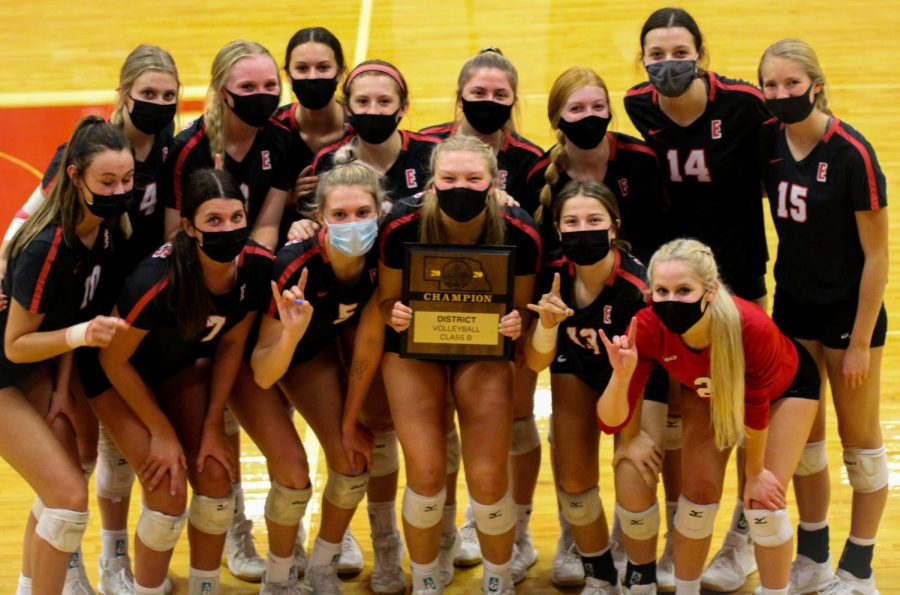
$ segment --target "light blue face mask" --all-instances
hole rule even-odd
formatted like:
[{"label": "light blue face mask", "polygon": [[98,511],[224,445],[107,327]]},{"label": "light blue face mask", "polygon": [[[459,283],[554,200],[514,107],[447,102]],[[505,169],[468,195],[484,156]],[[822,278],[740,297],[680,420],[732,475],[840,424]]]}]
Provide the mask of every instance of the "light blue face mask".
[{"label": "light blue face mask", "polygon": [[328,235],[330,243],[341,252],[349,256],[360,256],[366,254],[373,246],[377,236],[378,228],[377,220],[373,218],[354,222],[328,224]]}]

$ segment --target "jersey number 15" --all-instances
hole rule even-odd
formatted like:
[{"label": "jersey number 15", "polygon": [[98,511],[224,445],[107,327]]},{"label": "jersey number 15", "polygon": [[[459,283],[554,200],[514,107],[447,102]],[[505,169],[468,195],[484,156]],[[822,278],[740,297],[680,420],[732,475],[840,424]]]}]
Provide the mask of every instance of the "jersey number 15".
[{"label": "jersey number 15", "polygon": [[789,219],[799,223],[804,223],[807,219],[807,203],[808,187],[792,184],[786,181],[781,181],[778,186],[778,191],[776,215],[780,218],[785,219]]}]

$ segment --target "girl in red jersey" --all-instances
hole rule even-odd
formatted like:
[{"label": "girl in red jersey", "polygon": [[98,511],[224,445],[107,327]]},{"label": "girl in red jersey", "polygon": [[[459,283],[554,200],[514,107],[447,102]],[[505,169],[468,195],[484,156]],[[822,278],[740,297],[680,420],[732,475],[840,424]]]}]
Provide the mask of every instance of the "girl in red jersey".
[{"label": "girl in red jersey", "polygon": [[786,39],[769,46],[761,60],[758,74],[769,108],[776,117],[766,141],[764,177],[779,242],[775,269],[776,291],[772,316],[783,332],[799,341],[815,356],[821,376],[829,378],[853,500],[850,534],[833,579],[827,521],[830,492],[825,441],[825,411],[821,408],[798,469],[795,485],[800,513],[798,555],[791,572],[792,592],[877,593],[871,564],[878,525],[888,497],[888,468],[879,415],[880,373],[887,323],[883,300],[888,273],[888,221],[885,180],[872,147],[857,130],[833,116],[827,104],[825,76],[811,47],[800,40]]},{"label": "girl in red jersey", "polygon": [[[236,179],[225,171],[207,169],[195,171],[186,188],[182,226],[173,243],[164,245],[142,262],[127,281],[115,308],[131,326],[100,353],[100,362],[113,387],[90,401],[95,412],[138,474],[144,493],[144,508],[137,526],[134,593],[162,593],[169,560],[185,521],[190,517],[190,595],[218,592],[218,578],[226,532],[234,515],[233,479],[238,464],[225,434],[224,408],[237,375],[251,323],[268,298],[273,254],[249,238],[243,195]],[[189,516],[186,510],[186,478],[194,490]]]},{"label": "girl in red jersey", "polygon": [[516,245],[515,272],[515,310],[500,319],[500,333],[515,340],[521,334],[522,318],[519,312],[531,299],[540,259],[540,238],[535,224],[521,208],[501,208],[493,194],[497,181],[496,160],[490,147],[470,136],[457,135],[441,143],[433,155],[434,186],[419,199],[397,202],[382,227],[379,275],[379,299],[382,316],[389,326],[382,365],[387,391],[406,464],[408,482],[403,505],[406,536],[412,562],[414,593],[440,592],[452,576],[452,558],[439,558],[446,487],[444,474],[448,458],[445,417],[448,398],[452,398],[459,413],[463,438],[462,449],[475,520],[485,561],[483,591],[513,593],[512,554],[516,522],[515,507],[508,483],[507,462],[512,434],[512,362],[495,361],[464,361],[450,365],[437,361],[400,359],[398,334],[408,328],[414,312],[400,300],[404,242]]},{"label": "girl in red jersey", "polygon": [[[561,517],[570,524],[587,584],[583,593],[594,595],[617,593],[618,573],[614,565],[604,514],[598,491],[599,468],[598,449],[600,435],[592,414],[598,397],[607,384],[612,370],[597,335],[600,328],[612,334],[624,333],[635,314],[645,306],[645,267],[627,252],[628,244],[621,239],[621,221],[614,193],[601,183],[571,181],[555,196],[553,216],[562,247],[546,259],[540,287],[546,291],[537,305],[528,305],[541,316],[525,352],[529,366],[537,372],[550,366],[553,403],[554,467]],[[616,435],[616,516],[622,519],[629,560],[624,583],[631,593],[655,593],[655,557],[659,515],[655,492],[657,475],[662,461],[663,420],[665,416],[666,381],[662,373],[663,382],[647,392],[647,397],[664,401],[655,405],[654,417],[659,423],[642,424],[652,428],[649,433],[641,432],[642,416],[636,414],[626,429]],[[551,579],[568,578],[555,563]]]},{"label": "girl in red jersey", "polygon": [[655,253],[648,268],[653,305],[639,312],[627,335],[611,339],[600,333],[614,372],[596,407],[600,426],[611,432],[627,423],[655,364],[660,364],[689,391],[682,400],[684,439],[681,462],[686,471],[675,520],[675,580],[677,593],[700,594],[700,574],[710,543],[727,460],[732,447],[742,443],[746,450],[746,484],[742,496],[760,572],[761,594],[788,594],[793,529],[786,511],[786,488],[801,458],[807,430],[811,428],[818,404],[820,380],[813,359],[805,349],[784,336],[759,307],[732,295],[720,280],[711,249],[696,240],[679,239],[665,244]]},{"label": "girl in red jersey", "polygon": [[[18,581],[20,592],[62,593],[70,557],[78,548],[87,523],[87,485],[81,469],[71,419],[74,414],[69,389],[72,353],[77,347],[105,347],[125,325],[117,318],[97,315],[115,292],[119,278],[114,250],[122,247],[123,236],[131,232],[126,212],[132,199],[134,161],[129,144],[119,129],[92,115],[79,122],[59,164],[62,172],[47,198],[18,230],[3,253],[9,264],[3,283],[4,293],[12,298],[0,315],[4,333],[3,350],[0,354],[0,395],[5,409],[0,454],[33,487],[38,497],[32,512],[37,524],[26,536],[29,564]],[[72,588],[85,589],[83,583]]]},{"label": "girl in red jersey", "polygon": [[[474,136],[492,148],[498,163],[497,196],[509,196],[525,204],[527,175],[543,152],[538,146],[516,132],[513,111],[518,109],[518,70],[497,48],[485,48],[464,64],[456,81],[456,120],[422,129],[422,133],[446,139],[455,134]],[[518,519],[513,575],[515,582],[523,581],[529,568],[537,562],[537,556],[528,527],[541,458],[540,440],[533,414],[533,397],[537,376],[518,358],[520,364],[516,370],[514,406],[514,438],[511,446],[513,495],[517,507]],[[481,560],[471,507],[466,508],[465,521],[458,534],[456,528],[456,484],[459,468],[452,465],[448,469],[448,491],[442,540],[442,556],[454,558],[457,565],[470,566]],[[454,425],[448,435],[448,450],[458,452],[460,442]]]}]

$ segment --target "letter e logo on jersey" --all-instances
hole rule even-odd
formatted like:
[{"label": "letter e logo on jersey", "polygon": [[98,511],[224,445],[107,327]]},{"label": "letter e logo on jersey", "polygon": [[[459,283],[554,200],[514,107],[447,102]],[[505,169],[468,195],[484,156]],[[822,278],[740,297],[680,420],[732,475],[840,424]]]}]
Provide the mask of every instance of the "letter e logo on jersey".
[{"label": "letter e logo on jersey", "polygon": [[405,170],[405,177],[407,188],[413,189],[418,187],[417,180],[417,174],[415,169],[411,168]]},{"label": "letter e logo on jersey", "polygon": [[629,191],[628,182],[627,178],[622,178],[618,180],[618,185],[621,193],[623,197],[627,197],[629,195]]},{"label": "letter e logo on jersey", "polygon": [[337,325],[342,323],[352,317],[358,307],[358,303],[348,304],[338,303],[338,317],[334,320],[332,324]]},{"label": "letter e logo on jersey", "polygon": [[261,156],[262,170],[271,170],[272,168],[271,159],[269,150],[261,150]]},{"label": "letter e logo on jersey", "polygon": [[605,305],[603,312],[603,324],[608,325],[612,323],[611,317],[612,307],[611,305]]},{"label": "letter e logo on jersey", "polygon": [[822,182],[823,183],[827,181],[827,176],[828,162],[819,162],[817,169],[817,174],[816,178],[818,182]]},{"label": "letter e logo on jersey", "polygon": [[717,140],[722,138],[722,121],[719,119],[715,119],[711,121],[711,138]]}]

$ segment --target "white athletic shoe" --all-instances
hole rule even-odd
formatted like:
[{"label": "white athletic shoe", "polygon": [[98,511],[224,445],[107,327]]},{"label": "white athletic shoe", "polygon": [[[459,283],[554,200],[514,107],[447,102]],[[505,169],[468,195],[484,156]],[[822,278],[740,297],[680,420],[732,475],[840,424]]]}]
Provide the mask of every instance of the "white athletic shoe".
[{"label": "white athletic shoe", "polygon": [[304,576],[308,563],[308,557],[305,548],[305,544],[307,536],[306,530],[301,519],[294,546],[293,555],[298,579]]},{"label": "white athletic shoe", "polygon": [[395,531],[391,534],[373,538],[374,562],[370,580],[370,585],[372,592],[380,594],[393,594],[406,593],[406,581],[402,566],[404,555],[404,547],[398,531]]},{"label": "white athletic shoe", "polygon": [[584,588],[581,592],[581,595],[618,595],[620,590],[618,585],[612,585],[606,581],[597,578],[587,577],[585,580]]},{"label": "white athletic shoe", "polygon": [[458,539],[459,545],[458,551],[454,559],[454,565],[461,567],[467,567],[476,565],[482,562],[482,556],[478,537],[474,520],[467,517],[465,521],[458,531],[459,535]]},{"label": "white athletic shoe", "polygon": [[340,595],[341,592],[340,585],[337,575],[335,566],[329,565],[307,567],[301,593],[315,595]]},{"label": "white athletic shoe", "polygon": [[101,557],[98,561],[99,575],[98,592],[102,595],[133,595],[134,591],[134,578],[131,569],[131,561],[129,556],[120,556],[104,562]]},{"label": "white athletic shoe", "polygon": [[439,554],[439,575],[441,580],[441,584],[445,587],[451,583],[455,574],[455,570],[454,561],[459,550],[461,539],[458,531],[455,530],[451,533],[441,535]]},{"label": "white athletic shoe", "polygon": [[623,595],[657,595],[657,584],[649,584],[647,585],[633,585],[629,587],[622,587],[622,591]]},{"label": "white athletic shoe", "polygon": [[340,559],[337,566],[337,573],[343,576],[359,574],[364,569],[364,560],[361,546],[359,542],[352,533],[350,527],[348,526],[342,538]]},{"label": "white athletic shoe", "polygon": [[80,547],[76,552],[70,555],[68,567],[62,595],[96,595],[87,577]]},{"label": "white athletic shoe", "polygon": [[276,583],[266,581],[264,575],[259,594],[262,595],[303,595],[300,586],[294,581],[290,580]]},{"label": "white athletic shoe", "polygon": [[799,555],[792,563],[790,573],[790,594],[795,595],[800,595],[813,592],[818,592],[826,587],[831,583],[834,576],[832,569],[832,560],[830,554],[825,563],[818,563],[803,555]]},{"label": "white athletic shoe", "polygon": [[556,552],[553,561],[551,573],[551,580],[554,585],[561,587],[577,587],[585,584],[585,578],[583,565],[580,556],[575,548],[574,539],[567,539],[565,532],[558,540]]},{"label": "white athletic shoe", "polygon": [[666,532],[664,539],[665,541],[663,553],[657,562],[657,590],[662,593],[675,592],[675,586],[673,549],[674,535],[670,532]]},{"label": "white athletic shoe", "polygon": [[255,539],[252,534],[253,522],[246,518],[234,524],[227,531],[223,556],[231,574],[240,580],[257,583],[261,581],[266,566],[264,560],[258,553],[255,546]]},{"label": "white athletic shoe", "polygon": [[821,595],[880,595],[875,585],[874,573],[867,579],[863,579],[856,577],[846,570],[839,568],[835,573],[833,578],[829,585],[820,591]]},{"label": "white athletic shoe", "polygon": [[729,530],[726,535],[722,546],[701,576],[701,584],[703,588],[719,592],[731,592],[740,589],[746,582],[748,576],[757,570],[757,566],[752,543],[749,537]]},{"label": "white athletic shoe", "polygon": [[511,576],[514,584],[517,584],[526,578],[529,569],[536,564],[538,556],[537,552],[534,546],[532,537],[530,532],[526,532],[523,536],[514,543],[512,557]]}]

